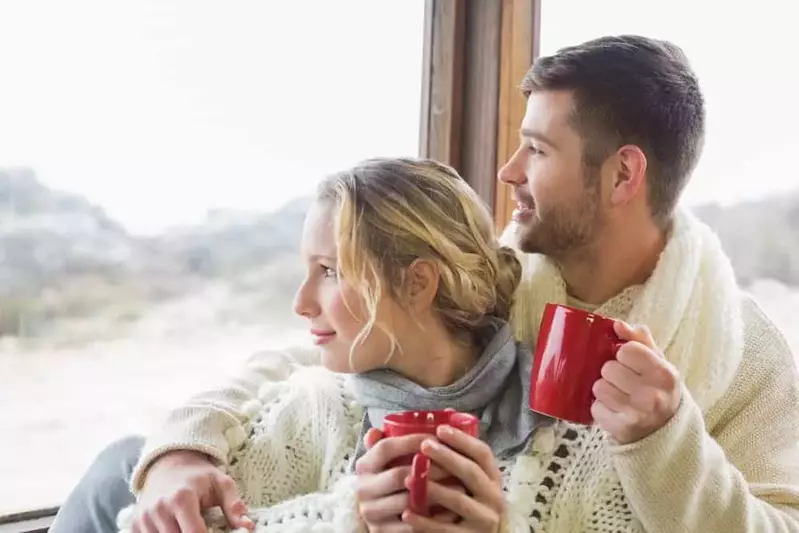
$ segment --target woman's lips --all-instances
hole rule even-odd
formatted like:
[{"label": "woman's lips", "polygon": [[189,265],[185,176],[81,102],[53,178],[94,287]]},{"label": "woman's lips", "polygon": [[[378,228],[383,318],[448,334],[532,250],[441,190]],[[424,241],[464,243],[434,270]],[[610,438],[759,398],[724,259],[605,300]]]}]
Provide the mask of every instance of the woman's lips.
[{"label": "woman's lips", "polygon": [[332,341],[336,334],[336,331],[326,330],[322,330],[312,329],[310,332],[313,338],[314,344],[318,345],[322,345]]}]

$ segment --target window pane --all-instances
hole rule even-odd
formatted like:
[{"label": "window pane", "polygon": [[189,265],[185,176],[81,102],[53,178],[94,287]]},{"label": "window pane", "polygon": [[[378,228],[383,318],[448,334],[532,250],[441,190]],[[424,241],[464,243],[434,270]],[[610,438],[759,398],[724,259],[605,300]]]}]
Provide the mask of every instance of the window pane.
[{"label": "window pane", "polygon": [[600,36],[631,33],[670,40],[683,49],[694,67],[705,95],[708,117],[705,149],[684,197],[689,204],[718,231],[742,283],[749,287],[791,341],[795,353],[799,353],[799,291],[784,286],[799,286],[799,171],[794,163],[799,139],[799,106],[794,104],[799,91],[799,63],[796,59],[796,32],[792,5],[778,0],[726,4],[673,0],[666,2],[642,2],[634,0],[609,0],[601,2],[561,0],[542,3],[542,54],[552,54],[560,48]]},{"label": "window pane", "polygon": [[0,4],[0,192],[0,440],[0,514],[58,504],[98,451],[111,440],[133,432],[144,432],[166,409],[219,380],[257,349],[304,341],[304,324],[291,316],[290,300],[302,274],[296,251],[307,197],[322,176],[369,156],[416,155],[421,87],[424,4],[418,1],[324,0],[306,2],[139,0],[129,2],[14,0]]}]

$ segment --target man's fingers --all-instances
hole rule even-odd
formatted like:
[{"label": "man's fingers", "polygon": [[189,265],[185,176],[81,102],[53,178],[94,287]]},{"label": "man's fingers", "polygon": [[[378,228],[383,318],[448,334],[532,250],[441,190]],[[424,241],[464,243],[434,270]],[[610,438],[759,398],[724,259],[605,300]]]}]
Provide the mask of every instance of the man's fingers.
[{"label": "man's fingers", "polygon": [[620,320],[616,320],[614,323],[614,330],[621,340],[626,341],[632,341],[639,342],[652,349],[657,349],[657,345],[649,328],[644,325],[632,325]]}]

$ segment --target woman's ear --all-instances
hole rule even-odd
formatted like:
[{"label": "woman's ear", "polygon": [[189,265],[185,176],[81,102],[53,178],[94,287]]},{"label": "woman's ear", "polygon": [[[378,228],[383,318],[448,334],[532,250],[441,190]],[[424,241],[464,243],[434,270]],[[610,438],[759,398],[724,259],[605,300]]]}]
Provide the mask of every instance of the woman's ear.
[{"label": "woman's ear", "polygon": [[417,259],[407,268],[406,281],[406,296],[410,309],[415,312],[423,312],[429,310],[433,305],[438,289],[439,279],[439,272],[437,267],[433,262],[425,260]]}]

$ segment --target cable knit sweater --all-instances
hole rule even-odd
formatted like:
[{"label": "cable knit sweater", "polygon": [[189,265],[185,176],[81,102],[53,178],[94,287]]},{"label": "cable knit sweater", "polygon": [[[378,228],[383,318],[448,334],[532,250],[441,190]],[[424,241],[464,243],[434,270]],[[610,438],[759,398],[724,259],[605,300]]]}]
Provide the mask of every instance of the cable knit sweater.
[{"label": "cable knit sweater", "polygon": [[[735,312],[736,319],[719,324],[741,328],[739,353],[734,353],[734,337],[720,357],[729,352],[735,364],[720,363],[720,371],[689,357],[679,368],[686,381],[679,410],[667,425],[643,440],[629,445],[617,445],[603,430],[560,422],[536,433],[531,452],[502,465],[508,502],[507,531],[586,532],[799,532],[799,380],[791,352],[779,332],[750,298],[737,293],[717,313]],[[194,401],[172,412],[160,430],[149,439],[131,482],[134,492],[140,489],[148,466],[165,451],[191,448],[208,454],[233,476],[259,523],[259,531],[358,531],[350,463],[362,414],[340,379],[319,368],[302,366],[319,360],[313,351],[290,351],[254,356],[243,375],[228,387],[198,396]],[[608,316],[625,319],[638,316],[652,289],[646,286],[628,289],[596,310]],[[517,339],[533,342],[538,323],[530,318],[543,290],[528,276],[518,295],[523,319],[516,322]],[[679,335],[664,336],[666,318],[653,328],[656,337],[673,339],[664,347],[667,357],[678,361],[687,355],[669,351],[680,343]],[[247,445],[253,433],[270,436],[265,449],[249,456]],[[723,275],[698,259],[696,277],[708,286],[708,277]],[[718,323],[717,316],[690,316],[705,327]],[[708,387],[701,373],[708,371],[723,388]],[[691,261],[672,261],[674,268],[690,269]],[[686,344],[687,349],[702,345],[711,357],[712,344]]]},{"label": "cable knit sweater", "polygon": [[[751,299],[746,299],[743,311],[746,326],[745,355],[733,385],[705,418],[690,396],[685,396],[676,416],[662,430],[639,442],[624,446],[613,445],[601,430],[563,423],[537,433],[531,455],[501,466],[515,517],[527,516],[535,532],[716,532],[799,532],[799,391],[794,363],[784,339]],[[242,375],[231,386],[198,396],[193,402],[172,412],[157,434],[151,436],[131,481],[134,492],[140,490],[148,465],[168,450],[191,449],[207,453],[233,476],[251,508],[265,507],[254,513],[266,531],[358,531],[338,528],[355,520],[351,478],[348,474],[361,414],[339,379],[331,379],[321,368],[299,366],[296,361],[315,362],[314,351],[294,349],[281,353],[261,353],[251,359]],[[249,430],[285,435],[300,430],[295,438],[274,440],[274,456],[263,455],[252,470],[238,458]],[[325,420],[337,421],[326,427],[303,424],[309,413],[307,398],[328,398],[337,400],[316,408]],[[325,457],[318,457],[319,468],[309,468],[304,457],[309,443],[318,443],[324,438]],[[604,479],[597,476],[605,464],[612,464],[615,475]],[[219,513],[209,514],[209,522],[223,524]],[[619,311],[631,304],[628,297],[617,302]],[[268,405],[265,415],[259,415],[258,404]]]}]

